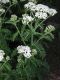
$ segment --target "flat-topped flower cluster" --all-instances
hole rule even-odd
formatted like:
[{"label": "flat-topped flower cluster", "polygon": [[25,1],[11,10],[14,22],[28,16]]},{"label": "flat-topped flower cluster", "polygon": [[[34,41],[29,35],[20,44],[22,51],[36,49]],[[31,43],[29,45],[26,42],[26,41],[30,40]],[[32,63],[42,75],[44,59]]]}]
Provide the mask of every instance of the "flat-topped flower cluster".
[{"label": "flat-topped flower cluster", "polygon": [[4,57],[6,53],[5,54],[4,50],[0,50],[0,62],[2,62],[4,60],[5,61],[4,59],[8,60],[7,61],[11,59],[10,58],[9,56]]},{"label": "flat-topped flower cluster", "polygon": [[19,45],[17,48],[18,53],[22,55],[26,58],[29,58],[37,54],[37,50],[35,49],[31,49],[29,46]]},{"label": "flat-topped flower cluster", "polygon": [[22,22],[23,24],[27,24],[35,19],[33,18],[27,14],[25,14],[21,16],[23,16]]},{"label": "flat-topped flower cluster", "polygon": [[29,58],[33,55],[31,55],[31,50],[29,46],[21,46],[23,45],[17,47],[17,49],[19,54],[23,54],[25,56],[23,57]]},{"label": "flat-topped flower cluster", "polygon": [[48,6],[41,4],[36,4],[32,2],[28,2],[28,3],[24,5],[25,8],[35,12],[42,12],[47,13],[52,16],[54,16],[57,12],[55,9],[51,8],[48,7]]},{"label": "flat-topped flower cluster", "polygon": [[[50,16],[54,16],[57,12],[55,9],[51,8],[48,7],[48,6],[41,4],[36,4],[32,2],[28,2],[28,3],[24,5],[25,9],[29,10],[34,13],[34,17],[39,19],[43,19],[41,20],[46,19]],[[29,16],[26,14],[24,14],[22,22],[24,23],[22,24],[28,24],[28,23],[33,21],[34,19],[31,15]]]}]

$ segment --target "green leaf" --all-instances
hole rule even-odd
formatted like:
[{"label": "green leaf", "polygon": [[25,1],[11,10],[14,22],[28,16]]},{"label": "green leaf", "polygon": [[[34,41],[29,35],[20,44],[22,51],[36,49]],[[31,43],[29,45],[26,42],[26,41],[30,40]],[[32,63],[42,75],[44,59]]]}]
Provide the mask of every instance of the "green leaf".
[{"label": "green leaf", "polygon": [[7,72],[11,71],[11,66],[8,62],[4,65],[3,69]]},{"label": "green leaf", "polygon": [[20,35],[24,37],[22,38],[26,41],[28,41],[30,39],[31,35],[30,34],[30,30],[26,29],[23,34],[24,35]]},{"label": "green leaf", "polygon": [[0,28],[0,32],[6,40],[10,40],[11,36],[12,35],[10,30],[8,29],[3,29],[5,28],[1,29]]},{"label": "green leaf", "polygon": [[13,40],[14,42],[17,37],[19,33],[18,32],[18,31],[14,33],[12,38],[12,42]]},{"label": "green leaf", "polygon": [[39,51],[37,52],[40,53],[40,56],[42,59],[45,58],[46,54],[45,55],[45,50],[42,44],[40,43],[36,43],[35,41],[33,46],[37,49],[35,50]]},{"label": "green leaf", "polygon": [[43,38],[49,41],[52,41],[54,39],[54,35],[51,33],[47,35]]},{"label": "green leaf", "polygon": [[3,34],[1,32],[0,34],[0,49],[4,50],[5,53],[8,54],[11,52],[9,47],[8,46],[6,39],[5,39]]}]

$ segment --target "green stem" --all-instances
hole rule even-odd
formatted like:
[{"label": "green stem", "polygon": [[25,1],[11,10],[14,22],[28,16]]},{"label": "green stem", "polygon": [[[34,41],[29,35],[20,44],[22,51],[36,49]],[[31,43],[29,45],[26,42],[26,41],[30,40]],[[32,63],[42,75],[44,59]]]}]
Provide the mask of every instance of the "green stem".
[{"label": "green stem", "polygon": [[25,46],[26,44],[22,36],[21,35],[19,30],[17,26],[15,25],[16,28],[24,44]]},{"label": "green stem", "polygon": [[3,67],[7,62],[6,60],[0,68],[1,71]]},{"label": "green stem", "polygon": [[33,35],[32,26],[32,22],[30,26],[29,24],[28,26],[31,31],[31,47],[33,44]]},{"label": "green stem", "polygon": [[[35,31],[39,26],[42,27],[40,25],[44,22],[46,21],[46,19],[42,21],[41,22],[39,25],[35,25]],[[52,16],[48,16],[48,18],[47,19],[51,17]],[[38,19],[37,22],[38,24]]]},{"label": "green stem", "polygon": [[26,25],[24,25],[21,31],[21,34],[23,34],[26,27]]},{"label": "green stem", "polygon": [[33,34],[31,34],[31,47],[33,44]]},{"label": "green stem", "polygon": [[6,14],[12,6],[16,4],[15,2],[14,4],[10,5],[6,11],[4,15],[3,20],[5,18]]},{"label": "green stem", "polygon": [[37,41],[36,43],[37,43],[47,35],[51,32],[46,32],[48,33],[43,34]]},{"label": "green stem", "polygon": [[[35,31],[40,26],[41,27],[40,25],[44,22],[45,20],[42,21],[40,24],[39,23],[37,25],[35,25],[36,27],[35,27]],[[38,25],[39,24],[39,25]]]},{"label": "green stem", "polygon": [[21,35],[21,34],[16,24],[15,22],[15,24],[10,22],[5,22],[5,23],[14,25],[20,36],[25,46],[26,44],[22,36]]}]

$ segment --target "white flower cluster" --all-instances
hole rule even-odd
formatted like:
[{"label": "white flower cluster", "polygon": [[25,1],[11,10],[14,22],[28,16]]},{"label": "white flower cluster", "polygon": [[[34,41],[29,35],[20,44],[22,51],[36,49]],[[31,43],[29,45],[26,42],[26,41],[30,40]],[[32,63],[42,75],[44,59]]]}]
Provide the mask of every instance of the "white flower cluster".
[{"label": "white flower cluster", "polygon": [[24,55],[24,57],[29,58],[33,55],[31,55],[31,50],[29,46],[21,46],[23,45],[17,47],[18,54],[19,53]]},{"label": "white flower cluster", "polygon": [[11,59],[10,58],[9,56],[6,56],[6,59],[7,61]]},{"label": "white flower cluster", "polygon": [[24,8],[31,9],[34,5],[35,7],[35,3],[31,2],[29,2],[23,6],[26,7]]},{"label": "white flower cluster", "polygon": [[9,2],[9,0],[0,0],[0,2],[5,4]]},{"label": "white flower cluster", "polygon": [[53,16],[58,12],[56,10],[51,8],[49,11],[49,15]]},{"label": "white flower cluster", "polygon": [[45,5],[41,4],[37,4],[35,10],[39,12],[41,11],[44,12],[49,12],[49,7]]},{"label": "white flower cluster", "polygon": [[35,14],[35,18],[36,17],[40,19],[47,19],[47,15],[48,16],[46,13],[40,12],[36,12]]},{"label": "white flower cluster", "polygon": [[0,11],[0,13],[4,13],[5,11],[6,10],[1,8]]},{"label": "white flower cluster", "polygon": [[11,16],[10,20],[12,21],[16,21],[17,20],[17,16],[14,14],[12,15]]},{"label": "white flower cluster", "polygon": [[27,14],[23,14],[25,15],[21,15],[23,16],[22,21],[22,23],[26,25],[27,24],[30,22],[31,22],[35,19],[33,18]]},{"label": "white flower cluster", "polygon": [[28,3],[24,5],[25,8],[30,10],[31,11],[35,12],[35,17],[42,19],[45,19],[49,17],[47,16],[53,16],[58,12],[54,9],[48,7],[48,6],[41,4],[37,4],[36,6],[36,4],[32,2],[28,2]]},{"label": "white flower cluster", "polygon": [[55,29],[55,27],[51,25],[48,25],[45,30],[44,32],[54,31]]},{"label": "white flower cluster", "polygon": [[1,62],[4,58],[5,53],[4,52],[3,50],[0,50],[0,60]]}]

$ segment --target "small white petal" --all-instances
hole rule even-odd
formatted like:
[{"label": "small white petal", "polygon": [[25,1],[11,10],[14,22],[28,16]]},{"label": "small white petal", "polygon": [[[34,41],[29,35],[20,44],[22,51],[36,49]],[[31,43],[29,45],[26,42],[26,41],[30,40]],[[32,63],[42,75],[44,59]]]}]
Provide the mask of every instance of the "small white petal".
[{"label": "small white petal", "polygon": [[48,16],[47,13],[41,12],[37,12],[35,13],[35,17],[36,17],[40,19],[47,19]]},{"label": "small white petal", "polygon": [[26,25],[34,20],[34,18],[33,18],[27,14],[23,14],[22,17],[23,15],[22,22],[22,23]]},{"label": "small white petal", "polygon": [[54,9],[50,9],[49,11],[49,15],[53,16],[58,12]]},{"label": "small white petal", "polygon": [[35,6],[36,5],[32,2],[29,2],[23,6],[26,7],[24,8],[31,9],[31,7]]},{"label": "small white petal", "polygon": [[3,56],[0,56],[0,61],[1,61],[5,58]]},{"label": "small white petal", "polygon": [[24,55],[23,53],[24,57],[29,58],[32,56],[30,53],[24,53]]},{"label": "small white petal", "polygon": [[33,55],[31,55],[31,50],[29,46],[21,46],[23,45],[17,47],[18,54],[19,53],[21,53],[25,56],[23,57],[29,58]]},{"label": "small white petal", "polygon": [[0,61],[2,61],[4,57],[5,54],[3,50],[0,50]]}]

